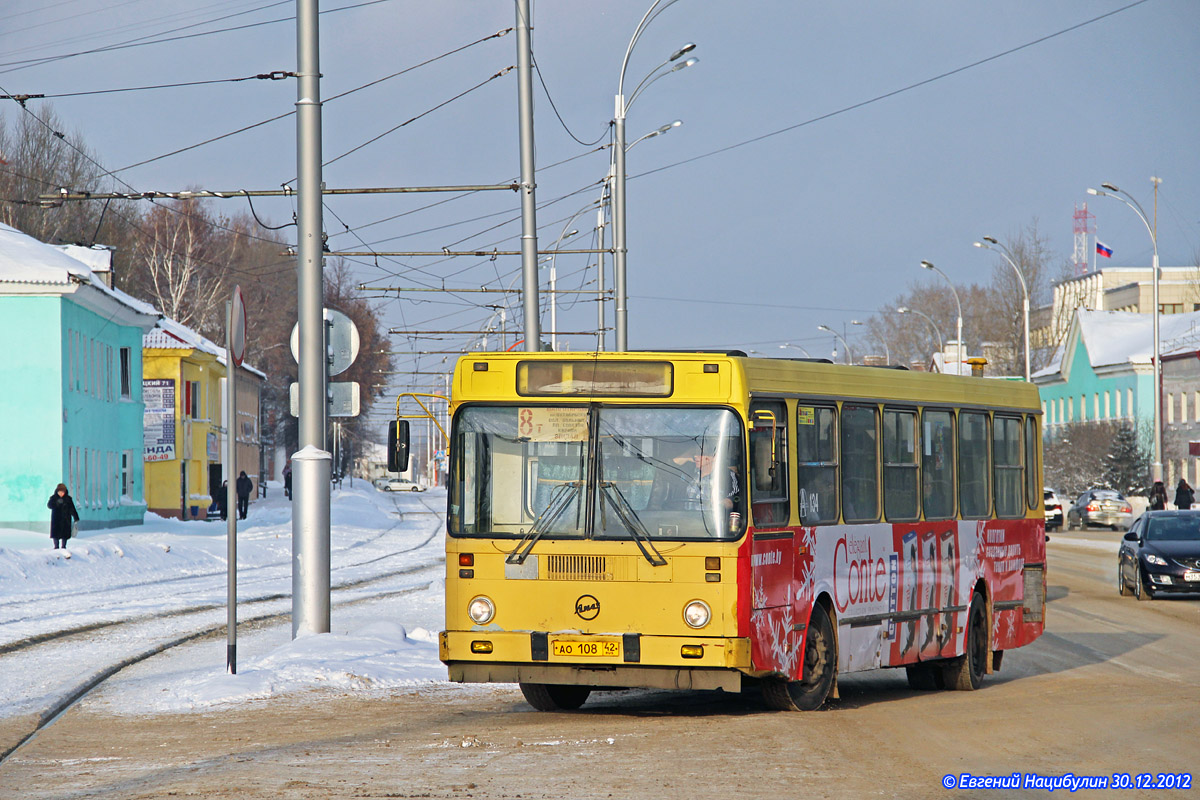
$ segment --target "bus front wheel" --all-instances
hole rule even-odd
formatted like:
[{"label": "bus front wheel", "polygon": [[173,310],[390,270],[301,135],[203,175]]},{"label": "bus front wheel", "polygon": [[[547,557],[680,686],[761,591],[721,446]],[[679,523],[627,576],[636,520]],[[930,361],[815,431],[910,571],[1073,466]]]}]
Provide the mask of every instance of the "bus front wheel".
[{"label": "bus front wheel", "polygon": [[528,683],[521,682],[519,687],[527,702],[537,710],[542,711],[576,710],[582,706],[591,693],[591,688],[587,686]]},{"label": "bus front wheel", "polygon": [[989,634],[983,598],[976,592],[972,598],[968,614],[966,643],[964,655],[950,661],[945,670],[945,684],[947,688],[966,691],[978,689],[982,684],[986,671],[989,652]]},{"label": "bus front wheel", "polygon": [[804,670],[802,680],[770,679],[764,681],[762,689],[764,699],[769,707],[776,710],[795,711],[808,711],[817,709],[824,703],[832,691],[836,675],[837,657],[833,628],[828,614],[822,605],[813,605],[809,620],[804,652]]}]

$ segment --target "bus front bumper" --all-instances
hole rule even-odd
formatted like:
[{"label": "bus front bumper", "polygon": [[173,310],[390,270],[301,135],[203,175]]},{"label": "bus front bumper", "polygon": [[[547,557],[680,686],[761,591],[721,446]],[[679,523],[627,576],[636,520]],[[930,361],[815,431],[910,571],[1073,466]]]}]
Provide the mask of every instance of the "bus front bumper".
[{"label": "bus front bumper", "polygon": [[442,631],[440,638],[440,658],[447,664],[450,681],[472,683],[540,683],[622,688],[717,689],[739,693],[743,674],[751,669],[749,639],[733,638],[654,636],[636,634],[596,635],[566,633],[477,631]]}]

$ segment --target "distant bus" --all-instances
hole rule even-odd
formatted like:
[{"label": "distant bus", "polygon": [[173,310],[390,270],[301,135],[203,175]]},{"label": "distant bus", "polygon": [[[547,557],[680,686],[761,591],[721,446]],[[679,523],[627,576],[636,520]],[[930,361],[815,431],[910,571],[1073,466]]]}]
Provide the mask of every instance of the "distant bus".
[{"label": "distant bus", "polygon": [[814,710],[837,692],[837,674],[903,666],[913,688],[975,690],[1009,650],[1036,640],[1044,625],[1045,552],[1039,396],[1032,384],[810,361],[748,358],[740,352],[478,353],[461,357],[454,373],[447,527],[446,626],[439,649],[453,682],[516,682],[537,710],[577,709],[596,688],[621,687],[740,690],[757,682],[769,706],[785,710]]}]

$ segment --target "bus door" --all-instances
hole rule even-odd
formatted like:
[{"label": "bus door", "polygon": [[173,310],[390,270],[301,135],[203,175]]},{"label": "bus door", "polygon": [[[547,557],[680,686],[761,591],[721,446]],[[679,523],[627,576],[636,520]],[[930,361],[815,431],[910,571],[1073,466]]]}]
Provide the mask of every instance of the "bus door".
[{"label": "bus door", "polygon": [[752,521],[750,551],[751,573],[751,615],[752,661],[755,669],[775,672],[794,680],[800,678],[804,635],[795,612],[794,532],[789,528],[790,502],[788,488],[787,421],[786,406],[782,401],[757,402],[751,406],[748,462]]}]

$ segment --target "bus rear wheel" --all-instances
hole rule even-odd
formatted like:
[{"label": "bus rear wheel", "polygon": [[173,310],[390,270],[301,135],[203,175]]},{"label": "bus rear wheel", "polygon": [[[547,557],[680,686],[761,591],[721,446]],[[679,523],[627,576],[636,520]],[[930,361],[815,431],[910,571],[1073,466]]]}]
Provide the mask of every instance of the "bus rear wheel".
[{"label": "bus rear wheel", "polygon": [[837,654],[832,624],[823,606],[818,604],[813,607],[809,620],[804,653],[804,670],[802,680],[770,679],[763,682],[762,691],[766,704],[774,710],[793,711],[810,711],[819,708],[826,700],[832,691],[836,676]]},{"label": "bus rear wheel", "polygon": [[949,661],[945,669],[944,677],[946,688],[964,691],[977,690],[982,684],[986,672],[990,640],[983,598],[977,593],[972,596],[968,614],[965,655]]},{"label": "bus rear wheel", "polygon": [[527,702],[537,710],[542,711],[576,710],[582,706],[591,693],[591,688],[587,686],[528,683],[521,682],[519,687]]}]

